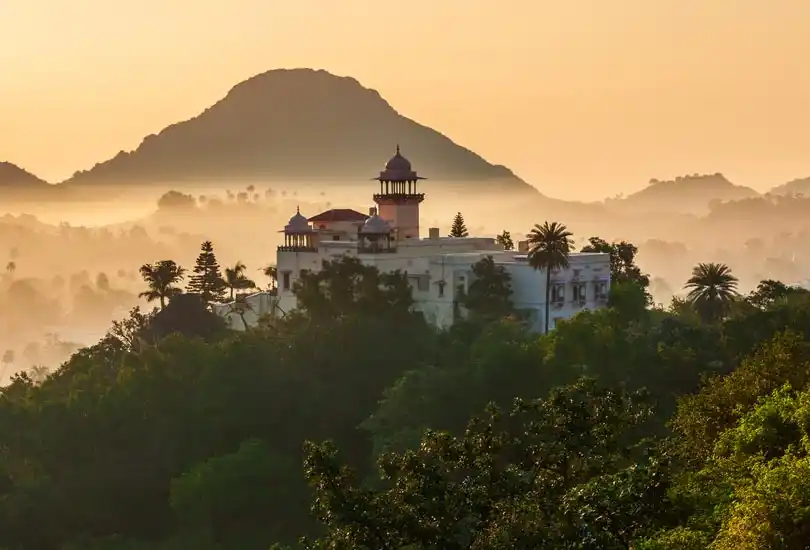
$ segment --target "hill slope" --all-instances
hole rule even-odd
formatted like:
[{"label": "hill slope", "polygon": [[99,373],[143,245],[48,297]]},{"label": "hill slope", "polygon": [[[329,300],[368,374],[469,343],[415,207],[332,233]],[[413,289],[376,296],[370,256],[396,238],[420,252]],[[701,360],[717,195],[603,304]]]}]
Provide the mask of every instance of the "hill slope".
[{"label": "hill slope", "polygon": [[48,183],[27,171],[9,162],[0,162],[0,188],[13,188],[21,190],[27,190],[37,188],[43,188]]},{"label": "hill slope", "polygon": [[697,174],[679,177],[674,180],[664,181],[653,179],[647,187],[622,199],[606,201],[612,207],[630,208],[647,211],[660,211],[690,213],[700,213],[708,209],[709,203],[713,201],[731,201],[760,196],[758,192],[751,188],[734,184],[719,172],[714,174]]},{"label": "hill slope", "polygon": [[810,177],[805,177],[792,180],[784,184],[772,188],[769,192],[770,194],[779,195],[791,195],[800,194],[810,196]]},{"label": "hill slope", "polygon": [[147,136],[134,152],[120,152],[116,157],[77,174],[65,183],[136,183],[206,180],[223,178],[258,179],[321,179],[367,181],[391,157],[397,142],[419,172],[433,180],[490,183],[498,179],[500,189],[534,190],[505,167],[491,164],[473,152],[458,145],[440,133],[400,115],[375,91],[363,87],[356,80],[309,69],[267,71],[238,84],[221,100],[193,119],[169,126],[156,135]]}]

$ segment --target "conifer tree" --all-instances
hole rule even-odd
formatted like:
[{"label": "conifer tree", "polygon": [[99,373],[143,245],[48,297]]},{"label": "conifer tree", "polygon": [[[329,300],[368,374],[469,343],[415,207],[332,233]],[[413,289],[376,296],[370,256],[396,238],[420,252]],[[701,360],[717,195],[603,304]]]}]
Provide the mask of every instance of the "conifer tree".
[{"label": "conifer tree", "polygon": [[514,250],[514,244],[513,240],[509,231],[504,230],[502,233],[496,236],[496,242],[502,246],[505,250],[509,251]]},{"label": "conifer tree", "polygon": [[211,241],[204,241],[201,246],[201,252],[198,257],[187,287],[187,292],[199,294],[205,302],[216,301],[222,301],[225,297],[226,284],[222,276],[219,265],[217,261]]},{"label": "conifer tree", "polygon": [[458,212],[455,217],[450,231],[449,236],[459,238],[468,237],[469,235],[462,213]]}]

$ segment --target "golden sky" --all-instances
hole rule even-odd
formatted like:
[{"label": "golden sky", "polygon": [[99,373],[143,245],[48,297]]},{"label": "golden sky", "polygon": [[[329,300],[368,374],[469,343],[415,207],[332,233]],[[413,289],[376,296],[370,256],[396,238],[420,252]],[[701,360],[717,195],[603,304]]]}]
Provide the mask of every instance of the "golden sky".
[{"label": "golden sky", "polygon": [[504,164],[551,196],[594,200],[643,187],[647,180],[697,172],[725,172],[733,181],[763,189],[810,173],[810,0],[138,0],[0,0],[0,158],[20,165],[53,182],[139,144],[142,137],[194,115],[221,98],[236,83],[264,70],[282,67],[314,67],[353,77],[378,91],[402,113],[436,129],[495,163]]}]

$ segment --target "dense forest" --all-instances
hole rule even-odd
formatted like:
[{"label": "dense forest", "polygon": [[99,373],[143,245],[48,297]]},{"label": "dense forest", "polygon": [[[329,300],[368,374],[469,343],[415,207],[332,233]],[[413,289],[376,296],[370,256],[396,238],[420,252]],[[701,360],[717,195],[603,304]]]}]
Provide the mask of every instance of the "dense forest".
[{"label": "dense forest", "polygon": [[[635,265],[635,246],[592,238],[586,249],[610,253],[613,283],[607,308],[582,312],[545,336],[529,332],[511,303],[509,275],[487,258],[474,267],[475,278],[459,304],[459,322],[446,331],[432,328],[415,311],[404,274],[382,274],[349,258],[326,263],[322,272],[306,274],[295,288],[301,309],[242,332],[230,331],[206,306],[205,298],[250,286],[233,273],[221,275],[210,243],[205,244],[184,293],[179,287],[187,271],[169,259],[142,267],[143,296],[160,305],[149,313],[136,308],[95,345],[77,351],[64,365],[38,380],[22,372],[0,391],[0,548],[7,550],[54,550],[483,549],[619,549],[654,550],[806,548],[810,528],[810,292],[765,279],[751,294],[739,295],[735,276],[725,264],[697,264],[685,286],[689,294],[665,307],[653,306],[647,290],[651,280]],[[531,248],[536,267],[564,264],[570,245],[564,225],[537,226]]]}]

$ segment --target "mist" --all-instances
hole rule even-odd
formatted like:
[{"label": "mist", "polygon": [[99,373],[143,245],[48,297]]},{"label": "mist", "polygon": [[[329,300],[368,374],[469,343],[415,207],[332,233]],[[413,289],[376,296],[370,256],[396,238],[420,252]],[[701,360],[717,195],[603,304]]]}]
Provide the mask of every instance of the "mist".
[{"label": "mist", "polygon": [[[275,263],[275,252],[282,239],[281,230],[298,207],[308,218],[330,208],[350,208],[367,213],[376,183],[316,182],[211,182],[194,186],[179,182],[156,185],[84,189],[73,201],[8,203],[0,222],[0,325],[4,329],[0,334],[0,383],[5,383],[14,372],[27,371],[40,375],[55,368],[81,347],[97,343],[114,321],[136,306],[151,309],[138,295],[145,288],[138,271],[143,264],[169,258],[190,269],[204,240],[211,240],[223,268],[242,261],[259,288],[269,284],[261,268]],[[559,220],[574,233],[577,251],[592,237],[633,242],[639,248],[638,265],[652,277],[651,291],[657,304],[667,305],[673,296],[682,293],[682,286],[696,263],[713,261],[727,263],[740,280],[740,292],[751,291],[761,279],[777,279],[799,284],[810,266],[810,222],[806,216],[810,201],[800,196],[765,196],[734,201],[716,201],[695,213],[685,213],[676,204],[664,203],[638,212],[614,202],[574,203],[533,195],[483,191],[475,193],[456,183],[425,181],[420,190],[427,195],[421,207],[421,232],[436,226],[446,235],[456,212],[462,212],[471,236],[492,236],[508,230],[517,242],[537,223]]]}]

